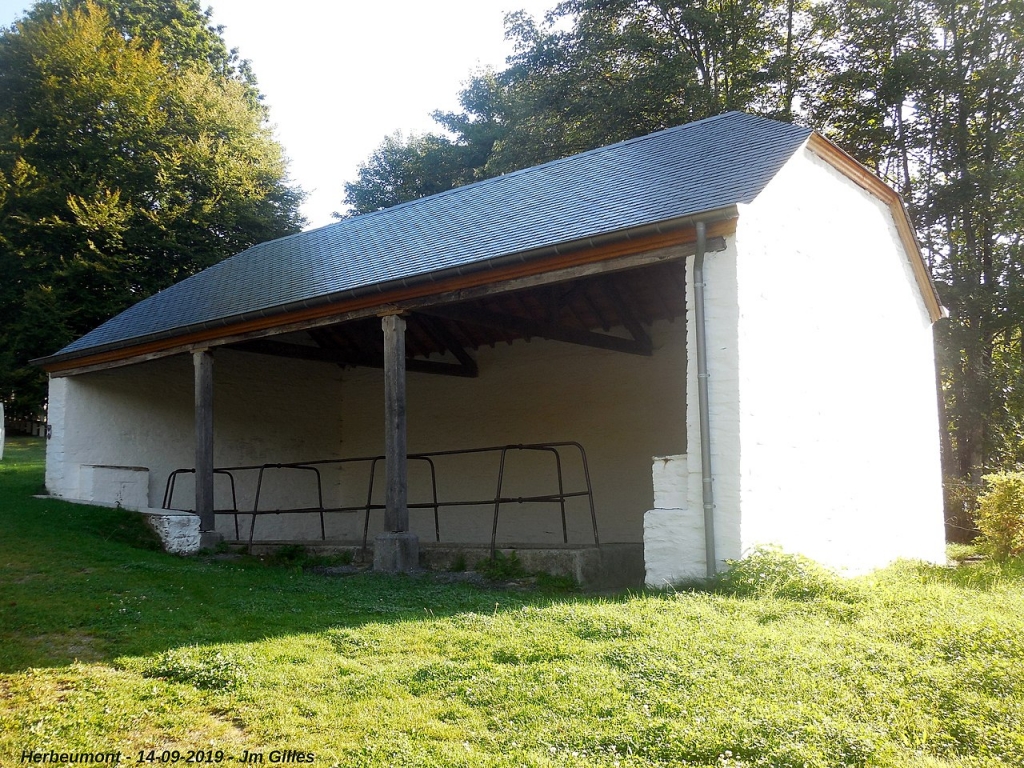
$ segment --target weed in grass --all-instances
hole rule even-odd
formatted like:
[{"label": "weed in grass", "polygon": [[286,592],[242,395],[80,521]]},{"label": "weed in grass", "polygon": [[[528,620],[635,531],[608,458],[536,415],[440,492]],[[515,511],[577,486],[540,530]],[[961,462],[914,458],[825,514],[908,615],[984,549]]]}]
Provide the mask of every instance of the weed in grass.
[{"label": "weed in grass", "polygon": [[536,588],[544,592],[553,593],[562,593],[575,592],[580,590],[580,584],[572,577],[555,575],[544,572],[540,572],[535,575],[536,581]]},{"label": "weed in grass", "polygon": [[351,565],[354,560],[354,553],[351,551],[346,551],[338,554],[329,559],[332,564],[347,565]]},{"label": "weed in grass", "polygon": [[946,545],[946,554],[949,561],[955,563],[961,563],[983,559],[983,555],[979,549],[975,544],[950,543]]},{"label": "weed in grass", "polygon": [[270,554],[264,558],[265,562],[272,565],[276,565],[291,566],[300,565],[308,559],[307,553],[304,546],[295,544],[278,547]]},{"label": "weed in grass", "polygon": [[518,555],[514,550],[507,555],[499,550],[495,552],[493,557],[479,561],[476,565],[476,570],[486,578],[493,581],[507,581],[522,578],[528,575],[519,559]]},{"label": "weed in grass", "polygon": [[148,522],[143,514],[118,508],[114,524],[110,529],[106,540],[125,544],[135,548],[156,551],[163,551],[163,545],[159,536]]},{"label": "weed in grass", "polygon": [[287,568],[300,573],[307,569],[351,565],[354,559],[353,551],[345,551],[330,555],[319,555],[310,553],[306,548],[300,545],[287,545],[276,549],[272,553],[261,558],[262,563],[269,566]]},{"label": "weed in grass", "polygon": [[715,591],[740,597],[777,598],[800,601],[827,599],[844,602],[855,602],[863,598],[859,589],[852,583],[812,560],[800,555],[786,553],[775,547],[759,547],[740,560],[728,562],[729,568],[712,580],[711,586]]},{"label": "weed in grass", "polygon": [[237,659],[226,655],[219,650],[191,647],[170,650],[160,655],[142,670],[143,676],[192,685],[199,689],[212,690],[234,690],[248,680],[248,673],[245,665]]}]

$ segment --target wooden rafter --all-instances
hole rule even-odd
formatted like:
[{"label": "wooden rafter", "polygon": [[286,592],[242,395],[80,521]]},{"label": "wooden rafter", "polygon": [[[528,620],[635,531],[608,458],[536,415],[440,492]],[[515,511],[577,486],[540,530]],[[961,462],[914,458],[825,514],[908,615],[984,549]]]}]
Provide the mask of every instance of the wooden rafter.
[{"label": "wooden rafter", "polygon": [[650,349],[633,339],[602,334],[561,325],[549,324],[511,314],[455,305],[441,305],[423,309],[419,311],[462,323],[474,324],[493,329],[510,331],[524,337],[536,337],[614,351],[646,356],[651,354]]},{"label": "wooden rafter", "polygon": [[583,301],[594,315],[602,329],[606,332],[610,331],[612,324],[601,310],[598,304],[594,300],[587,289],[589,286],[583,283],[583,289],[581,292],[581,297]]},{"label": "wooden rafter", "polygon": [[[328,348],[280,342],[269,339],[259,339],[230,345],[231,348],[239,351],[320,362],[382,369],[384,365],[383,347],[378,355],[364,351],[353,353]],[[463,377],[476,377],[478,373],[475,364],[471,367],[461,364],[447,363],[416,358],[406,358],[406,371]]]},{"label": "wooden rafter", "polygon": [[[68,376],[143,362],[214,346],[229,346],[256,339],[269,339],[281,335],[349,324],[378,317],[383,310],[417,311],[424,307],[480,300],[508,291],[534,290],[543,286],[565,285],[598,275],[679,263],[693,251],[692,229],[678,236],[632,240],[621,248],[601,247],[598,251],[572,252],[530,267],[502,268],[463,278],[439,281],[427,292],[404,288],[323,306],[311,307],[195,331],[185,334],[47,363],[44,367],[53,376]],[[456,334],[467,335],[468,347],[493,346],[502,339],[510,341],[508,336],[490,329],[485,333],[469,327],[455,329]],[[708,251],[719,251],[725,248],[725,236],[735,231],[735,218],[714,223],[708,229]],[[564,292],[559,315],[563,323],[573,316],[586,328],[578,308],[568,303]],[[680,271],[670,269],[668,273],[681,289],[683,282]]]},{"label": "wooden rafter", "polygon": [[635,341],[650,353],[653,349],[653,342],[634,313],[633,309],[624,299],[613,281],[601,278],[601,289],[607,296],[616,310],[622,323],[632,336]]},{"label": "wooden rafter", "polygon": [[445,325],[437,318],[416,313],[412,315],[418,325],[444,349],[452,353],[463,367],[472,371],[475,376],[478,371],[476,361],[469,355],[464,346]]}]

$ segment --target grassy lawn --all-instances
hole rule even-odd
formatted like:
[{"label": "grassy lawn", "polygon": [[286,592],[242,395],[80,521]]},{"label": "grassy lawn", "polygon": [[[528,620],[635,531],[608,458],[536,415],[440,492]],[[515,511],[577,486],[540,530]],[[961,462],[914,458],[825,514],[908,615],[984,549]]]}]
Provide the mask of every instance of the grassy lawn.
[{"label": "grassy lawn", "polygon": [[121,765],[169,765],[177,755],[232,765],[247,755],[265,765],[370,766],[985,766],[1024,766],[1024,564],[977,564],[950,569],[904,564],[833,590],[792,599],[692,592],[634,594],[613,598],[554,592],[522,592],[369,574],[333,578],[255,561],[173,557],[151,549],[147,529],[126,513],[31,498],[42,486],[42,443],[15,438],[0,463],[0,767],[22,765],[22,751],[69,753],[122,752]]}]

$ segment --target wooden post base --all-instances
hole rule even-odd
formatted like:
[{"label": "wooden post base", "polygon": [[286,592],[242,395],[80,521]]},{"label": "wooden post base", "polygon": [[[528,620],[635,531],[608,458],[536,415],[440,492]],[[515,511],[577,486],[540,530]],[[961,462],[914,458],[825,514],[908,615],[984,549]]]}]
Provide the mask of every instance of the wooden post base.
[{"label": "wooden post base", "polygon": [[417,534],[407,532],[385,533],[376,536],[374,544],[373,571],[389,573],[406,573],[419,570],[419,542]]}]

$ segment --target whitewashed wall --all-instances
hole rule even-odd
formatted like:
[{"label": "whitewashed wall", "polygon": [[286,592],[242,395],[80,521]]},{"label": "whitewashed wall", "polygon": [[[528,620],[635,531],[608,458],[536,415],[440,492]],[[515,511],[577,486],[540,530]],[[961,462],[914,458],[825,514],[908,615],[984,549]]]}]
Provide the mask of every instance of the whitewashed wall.
[{"label": "whitewashed wall", "polygon": [[[643,514],[652,504],[650,457],[679,451],[685,440],[683,319],[673,323],[657,323],[652,331],[655,353],[648,358],[541,340],[478,349],[479,379],[463,379],[411,373],[407,377],[409,452],[460,449],[466,447],[575,440],[587,451],[602,541],[641,542]],[[345,372],[346,404],[361,403],[359,408],[345,408],[346,452],[353,455],[383,451],[382,373],[368,368]],[[440,496],[451,499],[487,499],[496,493],[497,455],[474,459],[437,459]],[[561,541],[561,524],[556,505],[510,505],[501,509],[499,540],[524,543]],[[515,497],[553,492],[557,485],[550,456],[508,454],[503,495]],[[464,541],[489,541],[493,506],[441,512],[442,539],[455,529]],[[583,499],[568,503],[569,543],[592,542],[589,513]],[[429,492],[423,467],[410,466],[410,502],[425,501]],[[584,488],[582,474],[570,449],[563,454],[566,490]],[[432,519],[427,511],[411,511],[411,526],[424,538],[433,537]],[[379,528],[380,513],[373,518]]]},{"label": "whitewashed wall", "polygon": [[[944,561],[938,414],[931,323],[888,207],[806,149],[798,152],[751,205],[741,207],[737,232],[738,379],[727,383],[729,390],[738,387],[739,467],[716,468],[716,491],[725,490],[719,504],[730,511],[736,503],[737,480],[742,519],[739,549],[772,542],[851,572],[865,571],[901,557]],[[715,422],[715,433],[736,428],[734,423]],[[734,556],[737,544],[731,542],[721,551]],[[723,352],[712,343],[712,361]],[[714,390],[723,384],[712,377]]]},{"label": "whitewashed wall", "polygon": [[[194,466],[193,375],[191,358],[182,356],[84,375],[51,379],[49,419],[53,434],[47,445],[47,488],[54,496],[103,500],[101,489],[89,491],[83,465],[129,465],[149,468],[148,506],[160,507],[167,478],[172,469]],[[336,454],[341,448],[341,372],[338,368],[299,361],[288,361],[221,350],[215,354],[215,462],[218,466],[297,461]],[[286,497],[302,504],[316,499],[309,483],[299,483],[283,495],[268,484],[267,506],[274,508]],[[176,507],[191,508],[194,502],[193,477],[182,475],[174,499]],[[251,500],[255,474],[239,473],[240,503]],[[229,486],[222,477],[216,479],[217,508],[230,507]],[[319,533],[318,522],[307,516],[290,521],[307,534]],[[233,522],[230,517],[218,516],[218,529],[233,537]]]},{"label": "whitewashed wall", "polygon": [[[465,379],[409,373],[408,384],[409,451],[434,451],[501,444],[574,440],[584,444],[589,462],[603,541],[642,541],[642,515],[652,504],[650,457],[681,452],[685,444],[683,321],[658,323],[652,331],[656,351],[650,359],[537,339],[478,350],[479,379]],[[331,457],[383,454],[383,384],[381,371],[338,367],[221,350],[215,354],[215,462],[218,466],[314,460]],[[159,507],[169,471],[193,465],[192,359],[182,357],[51,381],[50,417],[54,435],[48,444],[47,483],[52,494],[79,499],[81,464],[146,466],[150,469],[149,505]],[[437,459],[441,499],[487,499],[496,493],[497,455],[470,460]],[[524,543],[561,541],[561,526],[557,506],[511,505],[502,509],[499,539]],[[509,455],[503,495],[516,496],[553,492],[557,487],[550,455]],[[489,541],[492,507],[442,511],[442,540]],[[312,504],[312,485],[307,475],[280,472],[267,478],[260,508]],[[324,472],[326,504],[353,505],[365,502],[368,466]],[[317,516],[261,516],[255,538],[319,538]],[[582,499],[568,505],[569,542],[592,541],[588,508]],[[328,517],[328,536],[357,539],[362,533],[362,515],[334,515]],[[429,487],[423,465],[412,463],[410,501],[427,501]],[[571,451],[565,452],[565,489],[583,488],[582,472]],[[412,511],[412,526],[426,541],[433,537],[432,513]],[[191,476],[181,477],[174,505],[190,507],[195,494]],[[240,505],[251,505],[254,474],[239,473]],[[227,483],[217,478],[217,507],[228,507]],[[232,518],[219,515],[218,529],[233,538]],[[374,501],[383,500],[381,464]],[[381,527],[382,513],[372,516],[371,535]],[[241,517],[242,535],[247,536],[248,516]]]},{"label": "whitewashed wall", "polygon": [[[714,479],[716,546],[717,561],[721,567],[725,559],[738,557],[741,553],[739,488],[740,458],[738,400],[739,349],[737,340],[739,312],[736,289],[737,252],[735,238],[728,237],[724,251],[707,253],[705,259],[705,297],[709,376],[709,406],[711,429],[711,457]],[[706,576],[698,402],[693,279],[694,256],[687,259],[687,327],[686,344],[690,357],[686,372],[687,449],[685,459],[675,462],[686,471],[685,495],[679,490],[674,501],[670,492],[648,516],[645,542],[646,582],[654,587]]]},{"label": "whitewashed wall", "polygon": [[[714,478],[717,565],[762,544],[776,544],[852,574],[888,564],[899,557],[944,562],[938,410],[930,319],[888,207],[807,150],[799,151],[750,206],[741,206],[737,231],[723,252],[707,254],[705,262],[712,469]],[[688,472],[687,492],[665,493],[647,516],[645,551],[648,583],[656,586],[705,575],[693,288],[688,282],[687,456],[671,458]],[[664,470],[655,459],[655,479]]]}]

